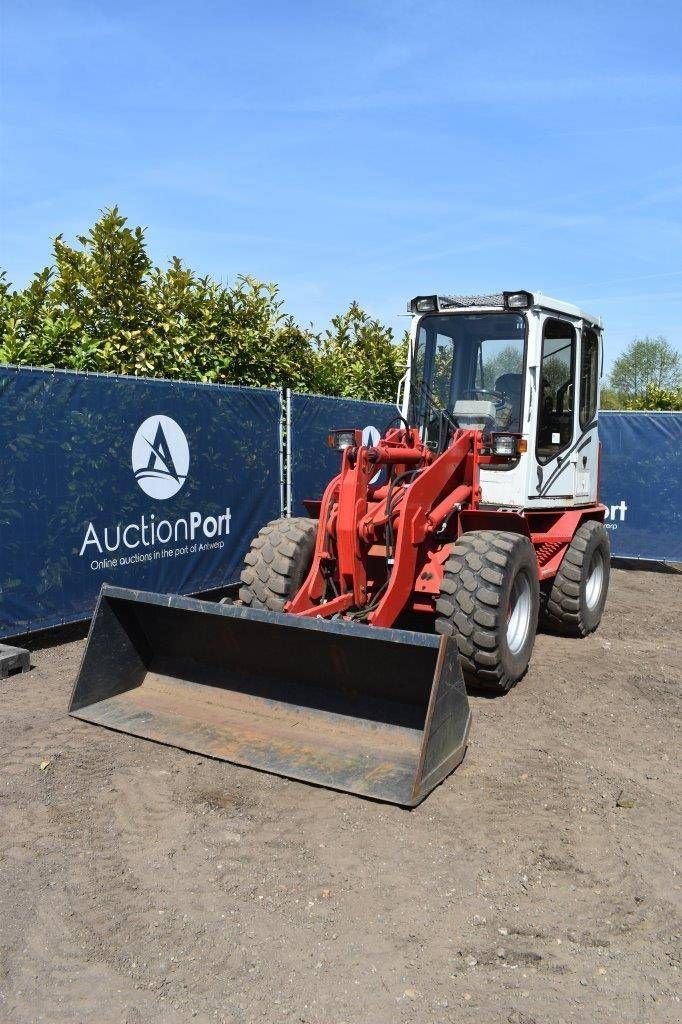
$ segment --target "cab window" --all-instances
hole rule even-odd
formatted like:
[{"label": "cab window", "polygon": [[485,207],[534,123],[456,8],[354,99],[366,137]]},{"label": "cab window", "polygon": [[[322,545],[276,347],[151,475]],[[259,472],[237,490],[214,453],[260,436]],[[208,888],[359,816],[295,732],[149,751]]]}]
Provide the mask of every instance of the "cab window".
[{"label": "cab window", "polygon": [[582,333],[580,372],[580,389],[579,422],[582,431],[593,420],[597,409],[597,401],[599,366],[599,341],[597,333],[593,328],[586,328]]},{"label": "cab window", "polygon": [[547,462],[570,444],[573,436],[574,404],[574,378],[576,335],[574,327],[567,322],[549,318],[544,324],[541,366],[540,371],[540,392],[538,414],[537,455],[540,462]]},{"label": "cab window", "polygon": [[424,439],[430,446],[446,444],[451,433],[458,426],[486,430],[521,431],[525,337],[525,320],[520,314],[497,313],[428,315],[422,318],[413,354],[411,392],[411,413],[414,422],[420,425]]}]

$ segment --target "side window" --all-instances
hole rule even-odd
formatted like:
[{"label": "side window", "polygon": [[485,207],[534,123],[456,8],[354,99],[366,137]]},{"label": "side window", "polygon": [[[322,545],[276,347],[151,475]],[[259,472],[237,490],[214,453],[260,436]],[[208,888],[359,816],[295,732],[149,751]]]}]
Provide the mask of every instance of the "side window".
[{"label": "side window", "polygon": [[538,416],[537,452],[538,460],[542,462],[548,461],[570,444],[573,435],[574,403],[574,378],[576,335],[572,325],[564,321],[549,319],[544,323],[542,354],[540,373],[540,391]]},{"label": "side window", "polygon": [[447,418],[441,414],[452,408],[451,389],[452,385],[454,340],[451,334],[438,330],[440,318],[426,316],[425,325],[420,328],[416,347],[413,357],[411,404],[412,415],[422,428],[422,436],[426,443],[433,446],[440,441]]},{"label": "side window", "polygon": [[596,413],[599,369],[599,339],[596,331],[591,328],[584,328],[582,336],[580,370],[580,386],[579,421],[582,431],[592,421]]}]

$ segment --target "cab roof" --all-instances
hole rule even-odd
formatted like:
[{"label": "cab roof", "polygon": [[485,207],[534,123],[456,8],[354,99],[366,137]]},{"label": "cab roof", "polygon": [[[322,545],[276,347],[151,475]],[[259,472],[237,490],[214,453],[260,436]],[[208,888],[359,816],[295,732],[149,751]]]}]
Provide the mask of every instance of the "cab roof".
[{"label": "cab roof", "polygon": [[[437,311],[445,312],[456,309],[478,311],[482,309],[500,309],[511,308],[505,305],[505,295],[516,294],[521,294],[521,288],[513,292],[503,292],[474,295],[440,295],[431,297],[437,302]],[[578,319],[582,319],[589,323],[598,327],[602,327],[601,317],[588,313],[574,304],[553,298],[539,291],[532,292],[528,291],[529,303],[528,308],[541,309],[547,311],[560,313]],[[420,312],[416,305],[417,300],[430,297],[418,296],[408,304],[408,312]]]}]

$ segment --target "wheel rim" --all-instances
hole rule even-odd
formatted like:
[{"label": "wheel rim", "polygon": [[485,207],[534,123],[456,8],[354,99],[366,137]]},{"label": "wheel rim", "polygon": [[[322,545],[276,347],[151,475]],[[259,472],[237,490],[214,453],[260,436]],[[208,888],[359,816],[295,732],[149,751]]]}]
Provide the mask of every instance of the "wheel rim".
[{"label": "wheel rim", "polygon": [[530,626],[532,602],[532,595],[530,581],[525,572],[520,572],[515,578],[510,594],[507,617],[507,644],[511,653],[516,654],[522,649],[527,639]]},{"label": "wheel rim", "polygon": [[597,605],[600,599],[602,593],[604,578],[604,562],[603,555],[600,549],[596,549],[593,554],[589,565],[586,583],[585,594],[585,599],[587,607],[591,609]]}]

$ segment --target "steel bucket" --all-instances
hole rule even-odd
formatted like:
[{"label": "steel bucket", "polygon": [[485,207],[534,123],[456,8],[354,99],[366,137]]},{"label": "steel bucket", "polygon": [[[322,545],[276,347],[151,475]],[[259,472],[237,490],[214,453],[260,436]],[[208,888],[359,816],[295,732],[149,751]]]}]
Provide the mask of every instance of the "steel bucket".
[{"label": "steel bucket", "polygon": [[455,645],[450,638],[222,605],[179,596],[147,593],[104,585],[99,598],[69,710],[77,718],[176,747],[288,777],[405,806],[415,806],[461,762],[465,752],[471,715]]}]

